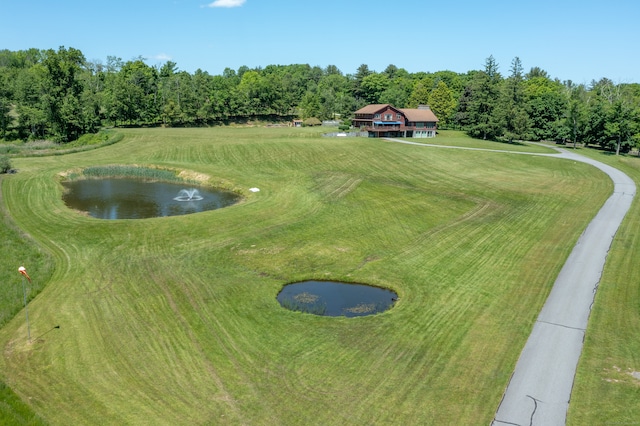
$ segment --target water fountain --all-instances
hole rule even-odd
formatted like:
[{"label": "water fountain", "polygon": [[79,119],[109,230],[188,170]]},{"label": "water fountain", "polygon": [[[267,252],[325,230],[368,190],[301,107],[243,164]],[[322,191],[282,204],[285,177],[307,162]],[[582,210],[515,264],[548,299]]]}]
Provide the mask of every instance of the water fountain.
[{"label": "water fountain", "polygon": [[241,198],[238,194],[210,187],[189,188],[185,189],[185,184],[180,184],[154,181],[150,182],[139,179],[107,178],[103,179],[81,179],[62,183],[66,190],[63,195],[63,199],[66,205],[73,209],[87,213],[93,217],[103,219],[139,219],[183,215],[208,211],[230,206],[239,202]]},{"label": "water fountain", "polygon": [[196,189],[182,189],[174,199],[174,200],[179,201],[198,201],[203,199],[203,197],[198,193],[200,192]]}]

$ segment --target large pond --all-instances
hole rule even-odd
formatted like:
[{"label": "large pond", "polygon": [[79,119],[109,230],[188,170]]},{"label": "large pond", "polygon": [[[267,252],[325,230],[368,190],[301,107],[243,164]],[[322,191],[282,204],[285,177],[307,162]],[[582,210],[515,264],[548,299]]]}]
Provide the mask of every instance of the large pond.
[{"label": "large pond", "polygon": [[338,316],[353,317],[370,315],[382,312],[392,307],[397,299],[397,294],[390,290],[362,284],[356,284],[326,281],[305,281],[286,285],[277,296],[277,300],[284,308],[324,316]]},{"label": "large pond", "polygon": [[103,219],[136,219],[182,215],[217,209],[231,205],[239,201],[240,197],[235,193],[190,185],[158,182],[147,182],[142,180],[119,178],[110,178],[106,179],[87,179],[62,182],[66,190],[63,199],[67,206],[73,209],[86,212],[93,217]]}]

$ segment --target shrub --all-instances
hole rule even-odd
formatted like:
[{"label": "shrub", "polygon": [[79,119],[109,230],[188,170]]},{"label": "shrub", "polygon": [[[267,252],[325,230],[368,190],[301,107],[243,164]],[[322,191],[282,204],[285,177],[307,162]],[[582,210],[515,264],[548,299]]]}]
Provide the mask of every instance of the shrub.
[{"label": "shrub", "polygon": [[66,147],[75,147],[94,146],[99,145],[108,144],[110,137],[114,136],[112,131],[102,130],[97,133],[85,134],[81,136],[76,140],[72,142],[65,144]]},{"label": "shrub", "polygon": [[10,160],[8,156],[4,155],[0,155],[0,173],[5,173],[9,172],[12,168]]},{"label": "shrub", "polygon": [[10,144],[0,144],[0,155],[5,154],[15,154],[20,153],[20,149],[14,145]]},{"label": "shrub", "polygon": [[310,117],[303,121],[304,126],[314,126],[321,125],[322,123],[318,118],[314,117]]}]

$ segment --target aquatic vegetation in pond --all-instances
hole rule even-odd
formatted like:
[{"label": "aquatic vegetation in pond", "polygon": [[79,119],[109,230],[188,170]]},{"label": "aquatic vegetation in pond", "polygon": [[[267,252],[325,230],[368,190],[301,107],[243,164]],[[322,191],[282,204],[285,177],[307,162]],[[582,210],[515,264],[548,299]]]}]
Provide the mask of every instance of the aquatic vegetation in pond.
[{"label": "aquatic vegetation in pond", "polygon": [[77,175],[70,176],[71,179],[80,177],[91,178],[131,178],[142,179],[150,181],[157,181],[181,183],[195,183],[193,182],[187,182],[179,176],[176,171],[167,169],[144,167],[125,165],[109,165],[105,166],[98,166],[88,167],[84,169]]},{"label": "aquatic vegetation in pond", "polygon": [[281,302],[281,306],[289,310],[294,311],[309,313],[317,315],[325,315],[326,311],[326,304],[321,304],[312,302],[310,303],[302,302],[295,300],[290,300],[286,299]]},{"label": "aquatic vegetation in pond", "polygon": [[392,307],[397,299],[397,294],[390,290],[367,285],[324,281],[306,281],[298,283],[289,284],[282,289],[277,298],[282,307],[291,310],[325,316],[340,316],[351,317],[371,315],[382,312]]}]

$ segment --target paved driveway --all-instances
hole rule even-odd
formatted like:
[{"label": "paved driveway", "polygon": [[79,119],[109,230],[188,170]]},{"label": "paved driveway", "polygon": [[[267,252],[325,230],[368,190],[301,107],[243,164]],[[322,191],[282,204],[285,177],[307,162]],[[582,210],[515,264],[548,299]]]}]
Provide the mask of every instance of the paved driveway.
[{"label": "paved driveway", "polygon": [[575,374],[591,309],[610,246],[620,224],[631,205],[636,189],[634,182],[625,173],[599,162],[562,149],[560,157],[591,164],[607,173],[614,183],[614,192],[584,231],[560,272],[519,358],[515,370],[494,418],[493,425],[565,425]]},{"label": "paved driveway", "polygon": [[[575,374],[591,309],[611,243],[635,196],[636,188],[631,178],[615,168],[564,149],[558,149],[559,154],[541,154],[590,164],[605,172],[614,181],[614,192],[584,231],[560,272],[534,326],[517,363],[513,374],[492,422],[492,426],[511,425],[538,425],[542,426],[565,425]],[[390,141],[419,145],[423,144],[394,139]]]}]

